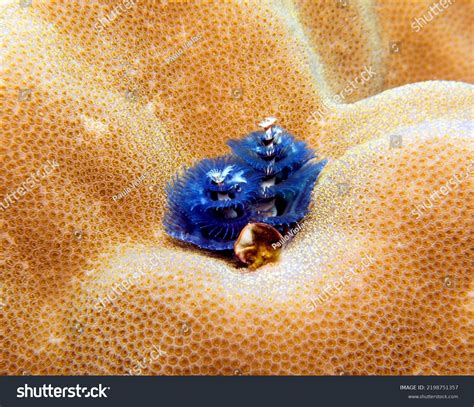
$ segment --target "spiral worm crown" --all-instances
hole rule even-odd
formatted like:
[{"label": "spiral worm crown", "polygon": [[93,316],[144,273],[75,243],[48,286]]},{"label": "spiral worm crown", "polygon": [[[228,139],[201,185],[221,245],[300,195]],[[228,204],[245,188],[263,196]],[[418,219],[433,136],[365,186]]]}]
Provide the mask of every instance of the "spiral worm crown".
[{"label": "spiral worm crown", "polygon": [[167,187],[168,203],[168,211],[164,219],[165,230],[171,237],[211,250],[231,250],[241,230],[250,222],[265,222],[281,230],[302,219],[307,213],[313,187],[326,161],[312,162],[315,153],[306,146],[305,142],[295,141],[293,136],[279,126],[270,126],[267,130],[254,132],[239,140],[230,140],[228,143],[234,154],[211,159],[205,159],[175,177]]}]

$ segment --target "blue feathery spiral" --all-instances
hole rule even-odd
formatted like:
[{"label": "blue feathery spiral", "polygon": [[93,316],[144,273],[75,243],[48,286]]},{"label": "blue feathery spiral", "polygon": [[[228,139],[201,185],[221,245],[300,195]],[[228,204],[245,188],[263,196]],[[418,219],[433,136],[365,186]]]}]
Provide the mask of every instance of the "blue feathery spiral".
[{"label": "blue feathery spiral", "polygon": [[313,188],[320,173],[327,161],[314,162],[315,153],[302,141],[295,141],[294,137],[284,129],[278,126],[273,126],[274,119],[268,118],[265,130],[254,132],[240,140],[231,140],[227,143],[232,149],[234,154],[213,159],[205,159],[176,177],[167,187],[168,203],[168,211],[164,219],[165,231],[174,238],[211,250],[228,250],[232,248],[241,230],[250,222],[262,222],[270,224],[281,231],[302,219],[307,214]]},{"label": "blue feathery spiral", "polygon": [[293,171],[298,169],[306,162],[314,157],[314,152],[306,147],[306,143],[302,141],[295,142],[293,136],[280,127],[275,126],[265,131],[259,131],[251,133],[243,139],[239,140],[231,140],[227,143],[236,155],[257,171],[266,176],[270,176],[287,171]]},{"label": "blue feathery spiral", "polygon": [[327,163],[327,159],[316,163],[310,162],[315,156],[314,151],[308,148],[304,141],[295,141],[293,136],[281,127],[271,125],[264,131],[259,131],[251,133],[241,140],[230,140],[228,144],[236,155],[253,168],[259,176],[260,186],[259,201],[255,207],[255,221],[268,223],[281,230],[300,220],[307,214],[313,187],[321,171]]},{"label": "blue feathery spiral", "polygon": [[242,165],[241,161],[231,156],[226,156],[213,159],[205,159],[175,178],[173,182],[169,184],[166,191],[168,196],[168,210],[164,220],[165,231],[171,236],[183,241],[192,243],[202,248],[214,250],[223,250],[232,249],[235,240],[240,232],[250,220],[252,203],[256,202],[259,187],[258,180],[249,167]]}]

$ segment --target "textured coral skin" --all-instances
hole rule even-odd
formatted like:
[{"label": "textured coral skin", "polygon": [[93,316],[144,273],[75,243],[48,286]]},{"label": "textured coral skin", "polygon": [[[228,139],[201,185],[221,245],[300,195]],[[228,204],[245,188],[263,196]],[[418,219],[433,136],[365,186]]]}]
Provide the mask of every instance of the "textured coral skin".
[{"label": "textured coral skin", "polygon": [[[311,2],[162,4],[140,1],[100,31],[95,26],[115,2],[49,2],[37,0],[32,8],[18,9],[17,2],[2,2],[2,24],[0,72],[1,173],[0,198],[14,190],[49,159],[56,159],[60,166],[0,215],[0,339],[0,374],[124,374],[145,358],[140,374],[473,374],[473,184],[471,175],[419,218],[411,212],[432,193],[469,166],[474,158],[472,139],[472,85],[441,79],[472,82],[472,58],[466,58],[472,38],[472,1],[457,1],[418,35],[410,31],[411,15],[421,15],[430,3],[350,1],[350,10],[340,10],[333,1]],[[225,141],[243,135],[262,118],[270,114],[278,117],[281,124],[329,159],[312,196],[317,203],[279,262],[245,274],[225,258],[210,256],[166,238],[161,225],[165,203],[164,186],[183,165],[226,152]],[[357,89],[344,104],[335,104],[330,97],[366,66],[372,64],[378,75]],[[352,266],[358,272],[339,292],[321,304],[314,300],[327,283],[342,278]],[[164,62],[191,38],[203,36],[171,63]],[[120,200],[112,198],[145,173],[144,181]],[[400,54],[388,54],[386,41],[403,41]],[[390,148],[390,135],[402,136],[402,148]],[[330,106],[321,121],[310,115],[324,106]],[[33,89],[28,100],[17,100],[20,89]],[[149,358],[154,345],[164,352],[157,358]],[[342,194],[339,185],[349,186]]]}]

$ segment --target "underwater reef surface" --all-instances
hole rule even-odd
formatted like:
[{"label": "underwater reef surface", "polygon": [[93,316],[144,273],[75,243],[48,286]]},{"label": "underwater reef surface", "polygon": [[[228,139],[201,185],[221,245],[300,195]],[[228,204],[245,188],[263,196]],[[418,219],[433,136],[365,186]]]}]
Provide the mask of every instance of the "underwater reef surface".
[{"label": "underwater reef surface", "polygon": [[[435,15],[428,10],[432,2],[369,1],[223,2],[178,4],[129,0],[125,2],[96,2],[36,1],[24,8],[15,1],[1,1],[0,26],[1,179],[0,190],[0,286],[1,374],[474,374],[473,347],[473,115],[472,1],[457,1]],[[178,243],[165,235],[162,224],[166,203],[165,186],[182,167],[227,152],[226,141],[242,137],[268,114],[279,118],[279,123],[329,161],[315,185],[311,210],[277,262],[250,272],[228,259]]]}]

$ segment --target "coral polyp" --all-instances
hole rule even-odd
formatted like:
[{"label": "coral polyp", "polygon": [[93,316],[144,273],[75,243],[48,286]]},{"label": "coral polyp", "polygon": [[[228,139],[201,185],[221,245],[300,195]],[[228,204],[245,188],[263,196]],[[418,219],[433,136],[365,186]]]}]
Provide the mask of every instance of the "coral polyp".
[{"label": "coral polyp", "polygon": [[302,219],[307,213],[313,187],[326,161],[314,163],[314,152],[306,146],[306,142],[298,141],[284,129],[274,125],[275,119],[268,118],[262,124],[265,131],[253,132],[241,140],[232,140],[228,143],[235,155],[203,160],[174,179],[168,186],[168,211],[164,220],[165,231],[172,237],[210,250],[230,250],[241,231],[249,222],[263,222],[282,229]]}]

